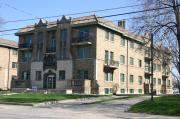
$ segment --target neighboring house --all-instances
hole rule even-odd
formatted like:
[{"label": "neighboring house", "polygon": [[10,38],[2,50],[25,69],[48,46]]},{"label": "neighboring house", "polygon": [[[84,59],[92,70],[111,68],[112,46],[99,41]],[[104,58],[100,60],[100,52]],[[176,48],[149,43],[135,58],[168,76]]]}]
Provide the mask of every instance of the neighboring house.
[{"label": "neighboring house", "polygon": [[[136,35],[125,30],[125,22],[123,21],[119,22],[117,26],[111,22],[103,18],[92,15],[78,18],[66,18],[65,16],[55,22],[45,22],[40,20],[38,24],[28,26],[18,31],[16,34],[19,38],[19,64],[18,75],[19,79],[18,81],[23,83],[17,83],[16,87],[36,87],[39,89],[73,89],[73,92],[82,93],[111,94],[114,92],[121,94],[140,94],[149,93],[150,88],[149,85],[149,76],[146,70],[147,66],[150,66],[145,61],[149,59],[146,55],[147,52],[144,51],[144,44],[145,38]],[[162,64],[158,65],[158,70],[154,70],[157,72],[155,76],[155,90],[159,93],[172,93],[167,91],[166,90],[168,85],[172,85],[169,74],[163,77]]]},{"label": "neighboring house", "polygon": [[0,38],[0,89],[5,90],[11,89],[12,81],[12,80],[16,80],[17,78],[17,65],[18,55],[18,51],[17,53],[18,46],[17,42],[10,40],[8,40]]}]

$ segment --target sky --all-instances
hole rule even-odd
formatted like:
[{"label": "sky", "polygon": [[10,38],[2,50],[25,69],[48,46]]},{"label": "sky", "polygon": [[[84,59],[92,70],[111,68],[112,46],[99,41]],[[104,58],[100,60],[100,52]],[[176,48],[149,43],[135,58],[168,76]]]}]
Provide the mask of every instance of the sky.
[{"label": "sky", "polygon": [[[30,19],[43,17],[50,16],[60,16],[54,18],[48,19],[45,20],[52,21],[56,21],[56,20],[61,18],[61,15],[63,15],[82,12],[98,10],[102,9],[106,9],[120,7],[134,5],[138,5],[137,0],[0,0],[0,16],[3,20],[4,21],[11,21],[25,19]],[[139,9],[140,6],[136,6],[138,7],[124,8],[119,9],[100,12],[93,12],[85,14],[75,15],[69,17],[72,17],[85,16],[95,14],[100,16],[104,16],[109,15],[135,11]],[[38,19],[35,20],[18,22],[12,22],[4,23],[0,25],[0,31],[9,29],[20,28],[24,27],[28,25],[37,23]],[[7,32],[0,32],[0,38],[3,38],[11,40],[18,41],[18,37],[13,34],[18,31],[9,31]],[[120,20],[133,17],[134,13],[133,15],[128,15],[112,17],[108,18],[110,20]]]}]

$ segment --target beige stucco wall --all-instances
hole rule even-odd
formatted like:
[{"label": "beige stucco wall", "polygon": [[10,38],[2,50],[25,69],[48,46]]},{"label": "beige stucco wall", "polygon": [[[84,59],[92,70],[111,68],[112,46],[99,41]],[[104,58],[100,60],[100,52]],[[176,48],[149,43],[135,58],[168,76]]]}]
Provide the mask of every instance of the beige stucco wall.
[{"label": "beige stucco wall", "polygon": [[[0,60],[0,88],[3,89],[9,89],[11,88],[11,84],[12,76],[17,76],[17,68],[12,68],[12,62],[17,62],[18,58],[16,54],[15,56],[13,53],[13,50],[11,49],[6,48],[2,47],[0,47],[0,57],[1,55]],[[9,61],[9,65],[8,67],[8,63]],[[9,77],[8,75],[9,73]]]}]

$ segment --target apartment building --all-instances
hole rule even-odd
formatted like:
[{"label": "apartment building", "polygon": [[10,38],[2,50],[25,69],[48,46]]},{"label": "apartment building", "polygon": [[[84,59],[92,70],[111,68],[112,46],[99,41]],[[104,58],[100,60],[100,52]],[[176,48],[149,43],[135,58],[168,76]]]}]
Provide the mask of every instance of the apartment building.
[{"label": "apartment building", "polygon": [[18,50],[18,45],[17,43],[13,41],[0,38],[0,89],[3,90],[7,90],[11,89],[12,81],[12,80],[16,80],[17,78],[17,63],[18,57],[17,53],[18,55],[17,48]]},{"label": "apartment building", "polygon": [[[97,17],[96,15],[91,15],[77,18],[68,18],[64,16],[60,19],[54,22],[50,22],[41,20],[36,24],[28,26],[18,31],[16,34],[19,38],[19,54],[18,52],[19,60],[18,80],[20,83],[15,87],[36,87],[39,89],[57,89],[55,90],[72,89],[75,93],[98,94],[110,94],[114,93],[123,94],[140,94],[149,93],[150,88],[149,85],[150,81],[146,70],[146,58],[148,62],[144,48],[146,38],[136,35],[125,30],[125,22],[121,21],[117,25],[101,17]],[[159,93],[167,93],[167,82],[171,87],[171,77],[166,75],[164,79],[163,77],[162,71],[158,70],[157,72],[156,79],[161,80],[161,83],[155,84],[155,89]]]}]

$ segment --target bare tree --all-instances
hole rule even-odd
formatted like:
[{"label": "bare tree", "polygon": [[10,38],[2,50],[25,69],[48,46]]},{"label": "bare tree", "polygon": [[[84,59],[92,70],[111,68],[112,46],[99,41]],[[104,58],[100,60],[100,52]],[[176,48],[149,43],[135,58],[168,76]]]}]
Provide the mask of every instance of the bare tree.
[{"label": "bare tree", "polygon": [[[155,40],[154,43],[160,43],[170,51],[173,65],[177,70],[179,74],[173,74],[173,72],[172,71],[173,76],[180,75],[180,0],[143,0],[139,1],[144,4],[142,4],[142,9],[145,11],[139,15],[133,22],[137,24],[133,25],[133,30],[137,32],[142,35],[143,34],[149,32],[149,33],[153,33],[154,39]],[[179,78],[176,79],[179,81]]]}]

